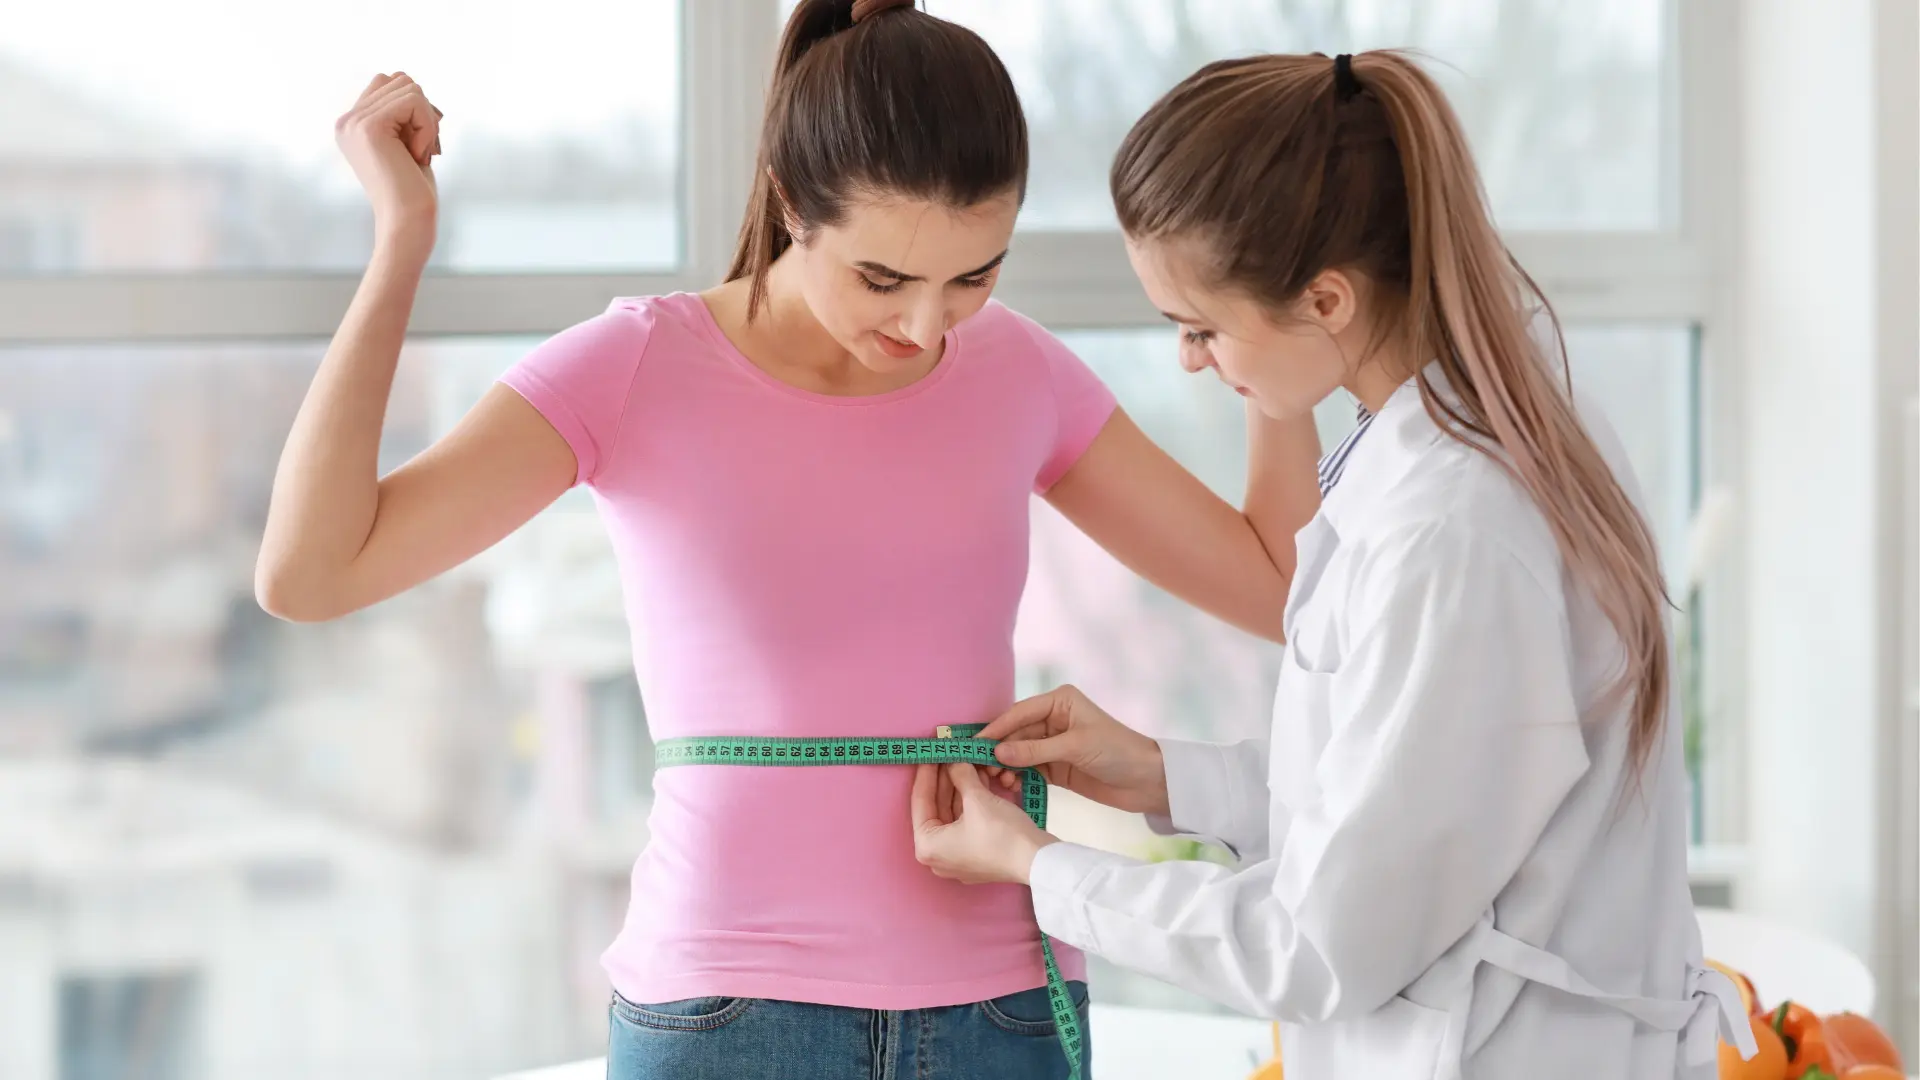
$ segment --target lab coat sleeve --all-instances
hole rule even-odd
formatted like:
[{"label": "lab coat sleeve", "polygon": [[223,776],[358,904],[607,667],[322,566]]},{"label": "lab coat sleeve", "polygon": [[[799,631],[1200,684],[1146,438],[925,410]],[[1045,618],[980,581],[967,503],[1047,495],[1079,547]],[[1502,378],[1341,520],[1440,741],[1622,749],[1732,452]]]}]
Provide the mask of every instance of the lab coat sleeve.
[{"label": "lab coat sleeve", "polygon": [[1455,523],[1404,528],[1363,556],[1349,601],[1349,645],[1327,687],[1331,733],[1315,771],[1320,796],[1290,811],[1279,851],[1263,861],[1234,869],[1201,862],[1146,863],[1061,842],[1042,849],[1031,871],[1036,914],[1045,933],[1254,1016],[1310,1023],[1362,1015],[1387,1004],[1470,930],[1515,873],[1588,763],[1572,689],[1562,589],[1539,579],[1499,542]]},{"label": "lab coat sleeve", "polygon": [[1265,740],[1250,740],[1232,744],[1221,744],[1159,739],[1168,787],[1170,815],[1147,815],[1148,826],[1159,835],[1190,835],[1226,847],[1241,861],[1264,859],[1268,846],[1268,748]]}]

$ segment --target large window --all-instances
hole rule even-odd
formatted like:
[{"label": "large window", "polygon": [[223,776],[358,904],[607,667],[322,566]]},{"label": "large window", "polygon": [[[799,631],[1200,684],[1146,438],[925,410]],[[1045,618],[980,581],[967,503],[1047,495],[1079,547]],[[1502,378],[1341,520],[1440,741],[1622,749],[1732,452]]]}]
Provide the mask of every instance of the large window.
[{"label": "large window", "polygon": [[461,270],[563,270],[672,267],[681,261],[678,8],[676,0],[555,0],[532,17],[524,6],[420,0],[299,7],[226,0],[182,0],[160,5],[125,2],[28,5],[9,12],[0,58],[0,275],[143,271],[350,270],[364,261],[371,238],[366,202],[333,144],[332,126],[375,73],[405,69],[445,105],[444,155],[435,166],[445,205],[437,260]]},{"label": "large window", "polygon": [[1541,0],[1495,4],[1466,0],[1420,3],[1351,3],[1344,0],[1220,0],[1174,4],[1158,0],[932,0],[929,10],[974,27],[996,47],[1015,76],[1034,131],[1034,182],[1024,221],[1037,228],[1112,228],[1106,168],[1127,127],[1163,92],[1206,61],[1258,52],[1355,52],[1374,47],[1413,47],[1443,62],[1433,70],[1457,105],[1472,137],[1501,224],[1514,229],[1638,230],[1658,228],[1670,222],[1663,70],[1669,36],[1662,0],[1573,5]]},{"label": "large window", "polygon": [[[607,545],[581,493],[569,495],[484,559],[339,623],[297,627],[266,617],[252,600],[251,571],[278,451],[319,354],[317,343],[0,349],[0,718],[0,940],[33,944],[0,952],[0,1015],[8,1018],[0,1075],[39,1076],[7,1056],[32,1049],[15,1020],[59,1007],[66,1046],[87,1048],[61,1077],[187,1076],[161,1070],[192,1049],[196,1076],[475,1076],[593,1048],[590,935],[607,940],[595,843],[637,848],[645,810],[644,738]],[[531,339],[422,341],[402,357],[381,458],[391,468],[425,447]],[[195,973],[191,983],[155,982],[145,974],[158,964]],[[128,1026],[117,1044],[96,1037],[115,1022]]]},{"label": "large window", "polygon": [[[442,237],[395,388],[382,464],[396,466],[447,429],[499,372],[544,336],[603,309],[609,296],[705,287],[725,264],[750,180],[759,101],[783,0],[556,0],[532,14],[523,7],[416,0],[299,11],[230,0],[100,1],[10,11],[0,53],[0,1031],[0,1076],[30,1080],[133,1077],[472,1078],[599,1052],[607,990],[596,959],[619,925],[651,798],[645,688],[634,684],[616,568],[590,499],[576,491],[469,566],[337,624],[290,627],[259,611],[249,581],[272,476],[287,427],[367,251],[370,222],[332,142],[332,122],[375,71],[409,70],[447,111]],[[1684,561],[1691,516],[1730,430],[1713,345],[1724,315],[1711,224],[1716,163],[1681,149],[1681,124],[1724,124],[1719,68],[1691,60],[1729,18],[1727,4],[1414,3],[1410,0],[928,0],[994,42],[1018,79],[1036,131],[1032,193],[999,298],[1050,324],[1098,370],[1149,433],[1221,493],[1238,500],[1245,476],[1242,401],[1176,367],[1173,336],[1128,274],[1106,201],[1106,159],[1135,114],[1205,59],[1262,49],[1352,50],[1391,42],[1430,53],[1480,152],[1501,225],[1566,319],[1574,382],[1617,426],[1635,463],[1670,570]],[[1015,636],[1023,692],[1071,680],[1146,729],[1201,738],[1242,736],[1266,722],[1273,651],[1138,582],[1043,505],[1036,505],[1032,577]],[[1157,842],[1136,824],[1062,798],[1056,826],[1081,839],[1158,858],[1205,854]],[[1187,996],[1097,967],[1096,997],[1203,1009]],[[1698,835],[1737,841],[1716,813],[1739,770],[1706,768]],[[1353,421],[1339,397],[1321,410],[1327,440]],[[1710,682],[1731,664],[1705,625]]]}]

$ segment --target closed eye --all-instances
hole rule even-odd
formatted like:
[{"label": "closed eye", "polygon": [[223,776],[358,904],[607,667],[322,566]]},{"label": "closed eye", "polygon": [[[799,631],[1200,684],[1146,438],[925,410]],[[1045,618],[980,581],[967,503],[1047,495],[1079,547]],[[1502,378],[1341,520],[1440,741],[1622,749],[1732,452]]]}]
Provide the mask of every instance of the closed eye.
[{"label": "closed eye", "polygon": [[[860,261],[853,265],[861,284],[870,291],[882,295],[896,292],[907,283],[921,281],[926,279],[896,270],[878,262]],[[951,279],[949,284],[967,288],[983,289],[992,287],[996,272],[1002,265],[1007,253],[1003,251],[985,264]]]},{"label": "closed eye", "polygon": [[[899,280],[877,280],[869,274],[863,273],[858,275],[862,284],[871,291],[878,294],[890,294],[899,291],[906,282]],[[994,274],[990,271],[982,274],[964,276],[954,279],[953,284],[966,288],[975,289],[990,288],[994,282]]]}]

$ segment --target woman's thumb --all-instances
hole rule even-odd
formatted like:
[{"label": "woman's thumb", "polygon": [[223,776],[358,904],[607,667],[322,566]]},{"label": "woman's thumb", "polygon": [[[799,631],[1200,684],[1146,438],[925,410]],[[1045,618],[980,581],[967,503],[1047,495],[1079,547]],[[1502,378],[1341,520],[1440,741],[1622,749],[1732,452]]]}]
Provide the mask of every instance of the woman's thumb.
[{"label": "woman's thumb", "polygon": [[1061,745],[1066,736],[1055,736],[1047,739],[1031,740],[1018,740],[1002,742],[995,747],[995,756],[1001,764],[1011,767],[1033,767],[1062,759],[1065,755],[1066,748]]},{"label": "woman's thumb", "polygon": [[971,793],[985,790],[984,785],[979,776],[977,766],[964,762],[956,762],[949,765],[950,777],[956,789],[964,793]]}]

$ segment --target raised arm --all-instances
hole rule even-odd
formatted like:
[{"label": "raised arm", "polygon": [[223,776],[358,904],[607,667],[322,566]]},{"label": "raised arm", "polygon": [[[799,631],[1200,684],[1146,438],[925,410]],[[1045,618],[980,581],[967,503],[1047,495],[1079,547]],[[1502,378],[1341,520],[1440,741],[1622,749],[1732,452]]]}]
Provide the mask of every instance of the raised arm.
[{"label": "raised arm", "polygon": [[387,402],[414,297],[433,244],[437,202],[429,159],[437,152],[437,112],[410,78],[378,76],[336,127],[338,141],[373,203],[376,234],[374,255],[297,415],[277,470],[256,575],[256,593],[264,609],[284,619],[312,621],[337,617],[394,595],[468,559],[504,537],[566,490],[576,477],[575,455],[565,439],[521,396],[497,386],[447,436],[384,480],[377,474],[378,451]]}]

